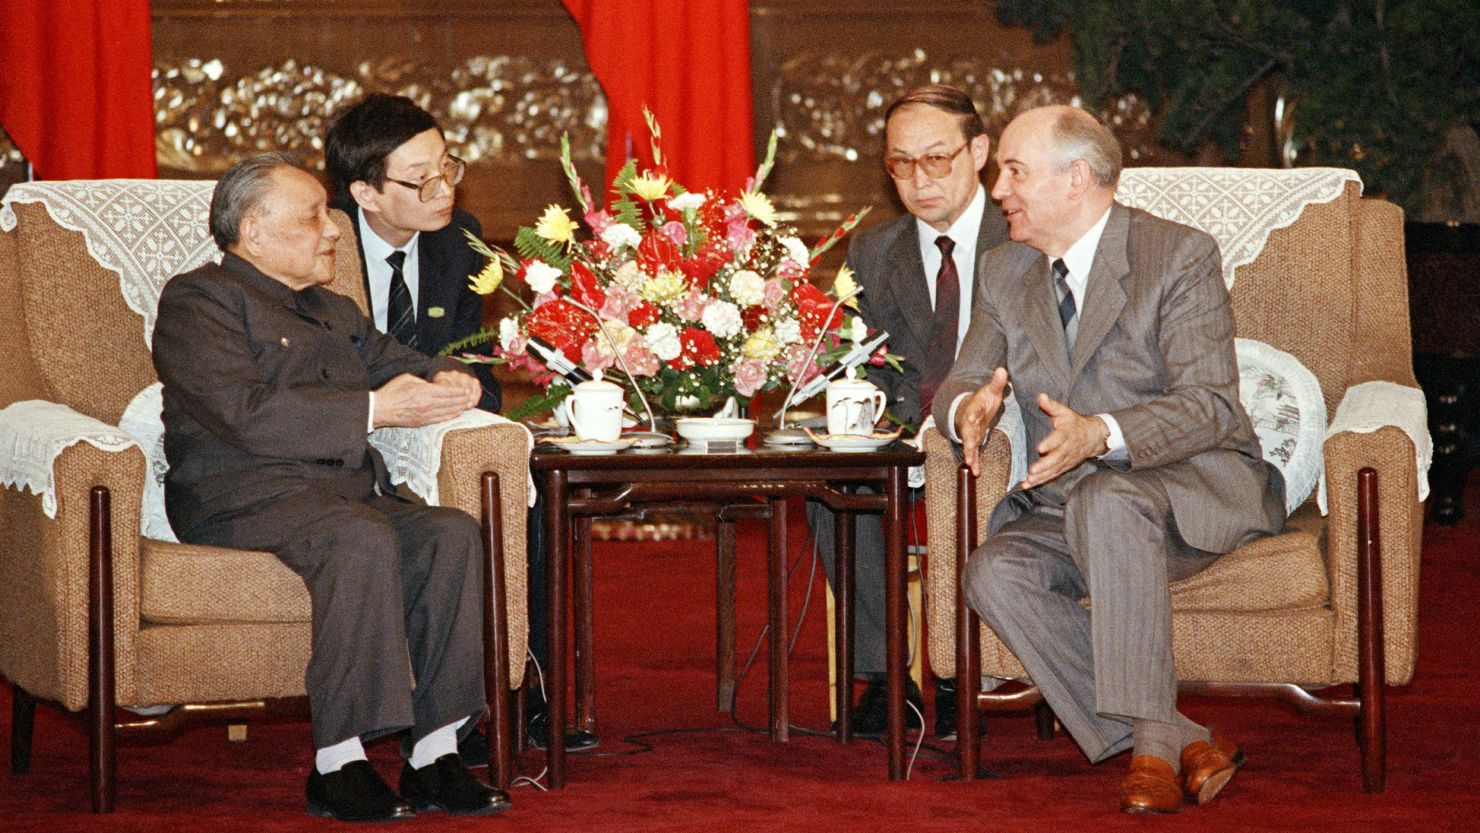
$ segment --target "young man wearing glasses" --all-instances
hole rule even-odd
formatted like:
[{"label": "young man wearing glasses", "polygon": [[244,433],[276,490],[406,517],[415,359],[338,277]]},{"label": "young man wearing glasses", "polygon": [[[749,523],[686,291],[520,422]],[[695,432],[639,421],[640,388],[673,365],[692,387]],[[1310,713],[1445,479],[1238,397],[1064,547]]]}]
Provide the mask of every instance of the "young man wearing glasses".
[{"label": "young man wearing glasses", "polygon": [[[380,330],[425,353],[435,355],[447,345],[477,332],[482,323],[482,298],[468,287],[468,278],[483,269],[482,258],[469,247],[464,231],[482,235],[476,218],[454,208],[455,188],[465,172],[465,162],[450,154],[436,120],[408,98],[373,92],[337,115],[325,139],[326,166],[334,191],[332,204],[350,215],[356,231],[373,321]],[[479,408],[496,412],[501,402],[500,386],[487,365],[472,366],[484,388]]]},{"label": "young man wearing glasses", "polygon": [[[889,350],[905,358],[903,373],[874,373],[870,377],[888,396],[890,412],[915,432],[929,411],[934,392],[951,366],[970,319],[974,272],[978,255],[1007,240],[1007,226],[1000,212],[989,208],[980,176],[989,158],[990,142],[970,96],[954,87],[931,84],[907,91],[885,111],[885,165],[908,214],[854,236],[846,259],[863,291],[859,298],[861,316],[871,327],[890,332]],[[855,530],[856,621],[854,635],[856,677],[869,683],[854,712],[853,731],[862,734],[882,733],[886,727],[884,596],[884,541],[880,516],[858,515]],[[833,513],[815,502],[808,505],[808,515],[830,582],[835,574]],[[954,686],[948,681],[936,682],[936,737],[955,737]],[[909,681],[906,698],[923,710],[921,693]]]}]

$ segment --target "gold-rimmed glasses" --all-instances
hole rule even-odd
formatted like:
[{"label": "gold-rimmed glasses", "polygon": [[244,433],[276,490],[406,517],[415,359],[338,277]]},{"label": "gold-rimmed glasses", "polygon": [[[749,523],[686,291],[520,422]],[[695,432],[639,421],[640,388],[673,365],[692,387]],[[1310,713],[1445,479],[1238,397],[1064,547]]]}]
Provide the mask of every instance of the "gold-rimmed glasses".
[{"label": "gold-rimmed glasses", "polygon": [[966,142],[950,153],[930,153],[915,157],[900,155],[890,155],[885,157],[884,164],[892,177],[901,180],[908,180],[914,176],[916,165],[920,165],[931,178],[942,178],[949,174],[954,160],[970,143]]},{"label": "gold-rimmed glasses", "polygon": [[438,183],[445,183],[449,191],[461,181],[466,171],[466,163],[456,156],[448,155],[447,159],[442,166],[440,173],[431,176],[419,182],[406,181],[387,177],[386,181],[391,182],[416,191],[421,202],[428,202],[436,197]]}]

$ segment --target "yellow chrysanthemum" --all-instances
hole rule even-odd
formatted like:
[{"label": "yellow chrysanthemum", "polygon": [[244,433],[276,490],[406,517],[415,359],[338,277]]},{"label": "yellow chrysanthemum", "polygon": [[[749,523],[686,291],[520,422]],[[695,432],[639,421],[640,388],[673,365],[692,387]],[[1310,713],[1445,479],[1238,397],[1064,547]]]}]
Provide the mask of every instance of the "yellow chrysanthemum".
[{"label": "yellow chrysanthemum", "polygon": [[777,224],[776,210],[767,196],[763,193],[756,191],[754,192],[742,192],[740,196],[741,205],[749,216],[769,227],[773,227]]},{"label": "yellow chrysanthemum", "polygon": [[681,298],[687,290],[687,283],[683,275],[679,273],[665,270],[655,277],[651,277],[644,281],[638,291],[639,296],[655,304],[670,304]]},{"label": "yellow chrysanthemum", "polygon": [[761,327],[750,335],[743,346],[742,350],[745,357],[769,360],[780,354],[782,346],[769,327]]},{"label": "yellow chrysanthemum", "polygon": [[[845,263],[840,268],[833,285],[835,296],[839,298],[844,298],[859,288],[855,280],[855,273]],[[855,309],[859,309],[856,295],[844,302],[844,305]]]},{"label": "yellow chrysanthemum", "polygon": [[555,243],[565,244],[571,241],[578,224],[570,218],[564,208],[552,204],[546,208],[536,224],[535,229],[536,234],[543,239]]},{"label": "yellow chrysanthemum", "polygon": [[648,202],[653,202],[664,198],[670,189],[671,181],[668,177],[645,171],[631,180],[631,188],[636,195]]},{"label": "yellow chrysanthemum", "polygon": [[490,260],[480,273],[475,276],[470,276],[470,289],[480,295],[488,295],[493,293],[501,284],[504,278],[504,273],[500,260],[496,257]]}]

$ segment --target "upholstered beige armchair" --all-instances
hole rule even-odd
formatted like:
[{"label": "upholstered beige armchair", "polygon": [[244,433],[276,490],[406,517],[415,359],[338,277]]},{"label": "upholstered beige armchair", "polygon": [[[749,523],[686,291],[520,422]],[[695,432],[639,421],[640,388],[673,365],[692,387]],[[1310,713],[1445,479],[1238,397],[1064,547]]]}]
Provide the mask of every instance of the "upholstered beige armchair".
[{"label": "upholstered beige armchair", "polygon": [[[1311,400],[1300,407],[1311,452],[1304,478],[1286,467],[1287,481],[1311,481],[1323,465],[1327,513],[1314,493],[1298,505],[1281,534],[1238,549],[1196,576],[1172,585],[1174,654],[1184,691],[1280,697],[1305,712],[1358,718],[1364,788],[1378,792],[1384,787],[1384,685],[1407,684],[1415,668],[1420,541],[1428,448],[1421,399],[1412,371],[1401,211],[1386,201],[1362,198],[1354,173],[1334,170],[1136,169],[1125,171],[1118,199],[1209,232],[1220,241],[1240,338],[1256,340],[1293,356],[1314,377]],[[1053,727],[1019,661],[964,605],[958,592],[960,565],[984,534],[991,509],[1008,488],[1015,438],[1006,421],[990,434],[980,479],[973,479],[941,432],[926,434],[929,543],[927,622],[932,665],[939,674],[956,677],[960,694],[959,748],[963,778],[977,772],[977,708],[1009,710],[1038,704],[1040,735]],[[982,675],[1027,682],[978,694]],[[1269,420],[1288,429],[1289,409]],[[1280,458],[1298,444],[1292,435]],[[1268,459],[1272,441],[1261,431]]]},{"label": "upholstered beige armchair", "polygon": [[[149,443],[124,434],[118,426],[132,400],[156,381],[147,343],[159,290],[170,276],[217,256],[206,229],[211,182],[97,181],[17,184],[0,209],[0,409],[19,406],[36,416],[9,437],[39,462],[26,471],[13,453],[0,501],[0,671],[13,685],[12,770],[28,770],[35,702],[52,701],[70,712],[84,711],[89,739],[92,808],[102,812],[113,808],[114,741],[140,735],[171,733],[193,718],[233,724],[285,714],[307,716],[304,677],[310,645],[310,601],[302,580],[270,554],[172,543],[156,526],[163,513],[145,511],[147,485],[157,474],[146,459]],[[520,686],[527,633],[525,606],[528,431],[505,423],[445,433],[435,477],[440,502],[483,518],[490,563],[485,609],[494,780],[506,787],[510,777],[508,690]],[[334,289],[366,306],[354,235],[345,216],[335,211],[341,230]],[[120,707],[173,707],[148,718]]]}]

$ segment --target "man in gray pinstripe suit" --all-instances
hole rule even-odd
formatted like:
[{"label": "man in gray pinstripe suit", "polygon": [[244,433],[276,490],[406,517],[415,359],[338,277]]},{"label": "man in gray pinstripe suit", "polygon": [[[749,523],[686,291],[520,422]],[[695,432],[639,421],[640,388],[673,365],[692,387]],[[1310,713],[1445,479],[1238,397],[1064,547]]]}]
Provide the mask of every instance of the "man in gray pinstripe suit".
[{"label": "man in gray pinstripe suit", "polygon": [[1233,319],[1216,242],[1206,234],[1113,202],[1122,156],[1114,136],[1090,114],[1072,107],[1045,107],[1023,113],[1004,130],[997,153],[1000,173],[992,192],[1008,219],[1011,242],[986,253],[978,264],[972,321],[957,360],[934,402],[935,419],[962,442],[965,461],[976,470],[981,443],[998,417],[1008,383],[1024,406],[1029,472],[993,510],[987,542],[968,559],[962,592],[1024,664],[1034,683],[1092,762],[1133,748],[1130,774],[1120,788],[1121,808],[1133,812],[1175,812],[1186,798],[1206,803],[1232,776],[1244,758],[1233,743],[1178,713],[1168,583],[1194,574],[1245,541],[1277,532],[1284,522],[1282,476],[1262,459],[1258,441],[1239,402]]}]

